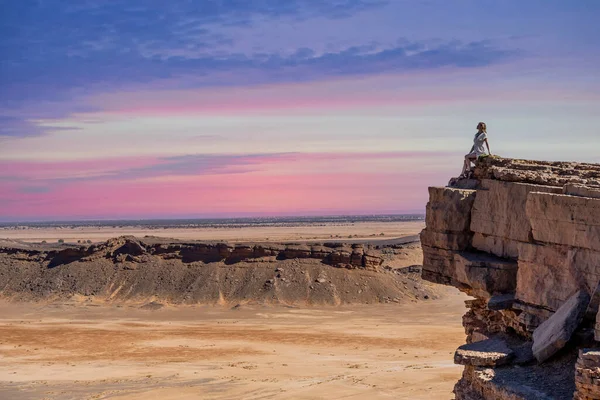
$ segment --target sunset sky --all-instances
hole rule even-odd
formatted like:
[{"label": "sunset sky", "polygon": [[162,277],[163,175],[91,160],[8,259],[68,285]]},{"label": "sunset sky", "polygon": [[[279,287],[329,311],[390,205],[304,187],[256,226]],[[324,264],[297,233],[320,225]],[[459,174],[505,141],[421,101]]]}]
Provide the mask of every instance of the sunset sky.
[{"label": "sunset sky", "polygon": [[460,172],[463,155],[470,149],[478,121],[486,121],[492,153],[507,157],[600,162],[600,1],[592,0],[387,0],[222,0],[218,1],[98,0],[0,0],[0,221],[214,217],[280,215],[322,215],[404,213],[424,213],[428,186],[444,184]]}]

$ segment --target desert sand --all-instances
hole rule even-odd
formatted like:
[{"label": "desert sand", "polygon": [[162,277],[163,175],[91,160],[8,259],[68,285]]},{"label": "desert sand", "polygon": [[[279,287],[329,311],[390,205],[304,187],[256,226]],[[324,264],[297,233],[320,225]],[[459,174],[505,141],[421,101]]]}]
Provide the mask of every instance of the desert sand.
[{"label": "desert sand", "polygon": [[463,368],[452,363],[454,348],[464,342],[465,336],[461,324],[465,296],[449,289],[444,299],[400,304],[315,308],[270,307],[249,305],[230,308],[203,306],[162,308],[158,310],[144,310],[137,307],[73,302],[61,304],[28,304],[0,303],[0,398],[17,400],[32,399],[384,399],[450,399],[452,388]]},{"label": "desert sand", "polygon": [[[158,305],[151,303],[114,302],[100,297],[75,295],[70,300],[42,298],[26,303],[0,301],[0,399],[28,400],[35,399],[324,399],[451,399],[453,385],[460,377],[463,368],[453,363],[453,350],[466,341],[461,322],[466,297],[452,288],[437,286],[434,290],[440,295],[419,300],[414,296],[404,296],[400,303],[348,304],[340,306],[270,305],[263,302],[219,305]],[[29,241],[54,240],[101,240],[127,234],[173,237],[182,239],[244,241],[298,241],[352,236],[354,240],[384,241],[417,234],[423,226],[422,222],[391,223],[365,222],[319,226],[175,229],[102,228],[98,227],[77,228],[7,229],[1,231],[0,236]],[[394,268],[421,263],[420,245],[409,243],[395,251],[386,264]],[[56,271],[70,274],[69,268],[82,269],[81,264],[59,266]],[[336,273],[345,270],[319,265]],[[288,265],[286,273],[294,269]]]},{"label": "desert sand", "polygon": [[39,228],[25,227],[0,229],[0,238],[12,239],[33,242],[47,241],[52,242],[62,239],[66,242],[75,242],[79,240],[104,241],[117,236],[128,235],[142,237],[146,235],[187,240],[223,240],[235,242],[246,241],[256,242],[261,241],[277,242],[286,241],[321,240],[336,238],[372,239],[374,238],[391,239],[419,233],[425,226],[425,221],[407,221],[405,222],[360,222],[313,224],[309,223],[292,226],[276,226],[278,225],[234,227],[227,226],[219,227],[167,228],[152,228],[137,226],[92,226],[70,227],[43,227]]}]

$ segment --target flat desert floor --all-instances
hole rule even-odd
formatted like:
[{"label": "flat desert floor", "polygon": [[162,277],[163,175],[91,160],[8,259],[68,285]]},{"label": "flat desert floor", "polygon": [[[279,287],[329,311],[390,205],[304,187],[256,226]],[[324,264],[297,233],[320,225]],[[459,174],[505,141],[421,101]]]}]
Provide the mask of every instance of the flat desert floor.
[{"label": "flat desert floor", "polygon": [[104,241],[111,238],[124,235],[130,235],[141,237],[146,235],[187,240],[220,240],[236,242],[287,241],[342,239],[350,240],[365,239],[389,239],[418,234],[425,226],[425,221],[407,221],[405,222],[370,222],[326,223],[308,223],[291,226],[281,226],[275,225],[234,227],[230,226],[214,227],[166,228],[152,228],[137,226],[92,226],[70,227],[46,227],[38,228],[0,229],[0,238],[37,242],[44,240],[52,242],[62,239],[67,242],[75,242],[79,240]]},{"label": "flat desert floor", "polygon": [[0,398],[16,400],[37,399],[322,399],[452,399],[452,387],[461,375],[462,367],[453,364],[453,352],[465,339],[461,321],[466,297],[448,288],[448,295],[442,299],[413,303],[320,308],[297,308],[254,306],[250,305],[228,308],[197,306],[144,310],[132,305],[118,306],[88,302],[53,305],[0,303]]}]

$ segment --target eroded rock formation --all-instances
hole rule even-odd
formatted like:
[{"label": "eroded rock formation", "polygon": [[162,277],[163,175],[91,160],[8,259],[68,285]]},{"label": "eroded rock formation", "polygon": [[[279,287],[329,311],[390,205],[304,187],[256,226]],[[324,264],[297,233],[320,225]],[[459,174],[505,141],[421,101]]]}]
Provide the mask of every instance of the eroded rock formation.
[{"label": "eroded rock formation", "polygon": [[247,302],[297,304],[330,304],[396,302],[437,297],[434,285],[422,281],[419,269],[410,269],[411,264],[403,265],[402,258],[405,251],[420,254],[419,242],[376,245],[365,243],[323,243],[319,244],[237,243],[186,241],[149,237],[139,238],[126,236],[91,245],[55,244],[32,244],[14,241],[0,240],[0,297],[18,300],[50,301],[77,298],[116,302],[158,302],[170,304],[225,304]]},{"label": "eroded rock formation", "polygon": [[422,277],[430,281],[455,286],[476,299],[467,301],[468,310],[463,319],[468,343],[457,350],[455,361],[466,366],[463,375],[455,388],[456,398],[472,400],[490,399],[600,399],[600,358],[594,350],[581,350],[578,361],[578,349],[587,346],[600,346],[600,324],[593,332],[600,298],[597,287],[600,281],[600,165],[557,162],[544,162],[485,157],[478,160],[471,180],[451,180],[451,186],[429,188],[430,198],[427,208],[426,228],[421,235],[424,257]]}]

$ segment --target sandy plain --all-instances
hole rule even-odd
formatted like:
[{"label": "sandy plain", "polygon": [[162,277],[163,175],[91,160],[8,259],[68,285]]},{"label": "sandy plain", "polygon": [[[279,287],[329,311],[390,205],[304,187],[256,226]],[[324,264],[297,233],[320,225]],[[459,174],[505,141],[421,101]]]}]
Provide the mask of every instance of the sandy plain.
[{"label": "sandy plain", "polygon": [[[259,305],[227,306],[167,306],[157,310],[142,309],[139,304],[110,304],[97,302],[92,298],[77,298],[65,303],[11,303],[0,300],[0,399],[28,400],[107,399],[364,399],[453,399],[452,389],[462,372],[462,367],[453,364],[453,351],[466,340],[461,321],[466,297],[454,289],[439,286],[443,298],[428,301],[331,307],[292,307]],[[417,234],[425,226],[422,221],[398,223],[374,222],[288,226],[158,229],[142,229],[134,227],[104,227],[0,229],[0,237],[29,241],[86,240],[99,241],[121,235],[150,235],[191,240],[266,241],[303,241],[346,238],[351,235],[353,240],[386,240]],[[420,252],[407,252],[407,257],[420,257]],[[421,262],[411,258],[410,264]]]},{"label": "sandy plain", "polygon": [[0,238],[37,242],[44,240],[52,242],[62,239],[67,242],[75,242],[79,240],[104,241],[110,238],[125,235],[130,235],[141,237],[146,235],[187,240],[214,240],[259,242],[264,241],[272,242],[341,239],[389,239],[418,234],[425,226],[425,221],[387,222],[381,222],[315,223],[308,223],[289,226],[279,226],[275,225],[234,227],[229,226],[217,227],[169,228],[152,228],[137,226],[92,226],[70,227],[44,227],[34,228],[30,227],[10,228],[0,228]]},{"label": "sandy plain", "polygon": [[461,325],[465,296],[449,288],[444,299],[415,303],[316,308],[245,306],[230,308],[201,306],[169,307],[157,310],[142,310],[137,307],[75,302],[60,304],[26,304],[0,303],[0,398],[18,400],[41,399],[343,399],[452,399],[452,386],[459,378],[463,368],[452,363],[454,349],[464,342],[465,336]]}]

